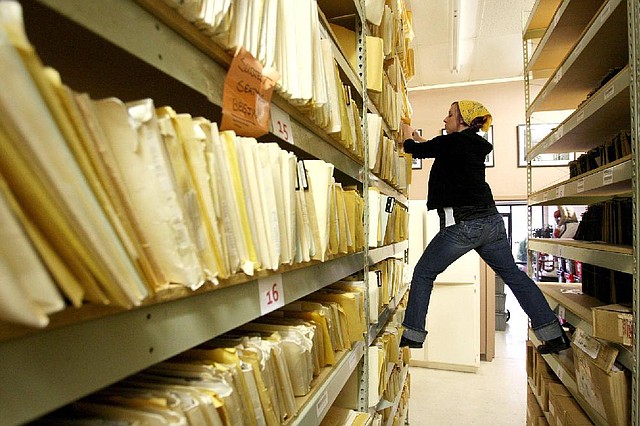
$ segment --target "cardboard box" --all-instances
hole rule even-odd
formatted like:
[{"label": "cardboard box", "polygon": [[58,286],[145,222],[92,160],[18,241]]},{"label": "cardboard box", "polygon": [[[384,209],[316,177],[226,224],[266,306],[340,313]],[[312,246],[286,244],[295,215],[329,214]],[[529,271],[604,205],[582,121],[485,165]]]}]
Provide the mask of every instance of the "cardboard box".
[{"label": "cardboard box", "polygon": [[584,412],[580,406],[572,396],[558,396],[554,401],[554,408],[555,412],[551,425],[558,426],[592,426],[593,424],[586,414]]},{"label": "cardboard box", "polygon": [[628,372],[621,370],[614,366],[618,351],[617,349],[588,335],[582,329],[577,329],[572,344],[573,348],[577,390],[590,406],[603,417],[613,426],[626,426],[630,424],[630,376]]},{"label": "cardboard box", "polygon": [[527,394],[527,407],[526,426],[538,426],[538,422],[540,417],[544,418],[544,414],[542,410],[539,405],[535,396],[529,387],[528,388],[529,390]]},{"label": "cardboard box", "polygon": [[549,422],[551,426],[557,426],[557,422],[556,418],[558,414],[562,415],[562,411],[560,407],[560,398],[565,397],[572,397],[569,391],[563,384],[559,383],[550,383],[548,390],[549,399],[548,400]]},{"label": "cardboard box", "polygon": [[631,307],[618,304],[613,304],[592,308],[593,328],[593,336],[614,342],[629,346],[633,346],[633,316]]},{"label": "cardboard box", "polygon": [[543,371],[540,376],[540,388],[538,389],[538,393],[540,398],[541,408],[545,411],[549,411],[549,385],[554,384],[560,383],[560,381],[556,375],[552,372],[547,371]]},{"label": "cardboard box", "polygon": [[534,374],[535,357],[536,349],[534,343],[527,339],[526,346],[526,365],[527,377],[533,380]]}]

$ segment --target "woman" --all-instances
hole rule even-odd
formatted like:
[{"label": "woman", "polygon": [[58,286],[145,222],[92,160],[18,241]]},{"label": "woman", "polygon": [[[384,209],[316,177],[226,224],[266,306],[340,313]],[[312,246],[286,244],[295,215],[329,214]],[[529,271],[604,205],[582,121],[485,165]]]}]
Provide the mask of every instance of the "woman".
[{"label": "woman", "polygon": [[543,343],[538,349],[540,353],[556,353],[569,347],[570,343],[557,319],[537,285],[515,264],[507,238],[502,217],[497,211],[491,190],[485,179],[485,156],[492,151],[492,145],[476,133],[480,130],[487,131],[492,121],[491,113],[482,105],[476,101],[463,100],[452,104],[444,121],[446,134],[425,142],[414,130],[412,137],[404,141],[404,151],[416,158],[434,158],[428,185],[427,209],[437,209],[440,219],[440,231],[429,244],[415,267],[404,322],[405,329],[400,345],[421,348],[426,337],[425,319],[433,284],[437,276],[462,255],[473,249],[507,284],[530,319],[535,334]]}]

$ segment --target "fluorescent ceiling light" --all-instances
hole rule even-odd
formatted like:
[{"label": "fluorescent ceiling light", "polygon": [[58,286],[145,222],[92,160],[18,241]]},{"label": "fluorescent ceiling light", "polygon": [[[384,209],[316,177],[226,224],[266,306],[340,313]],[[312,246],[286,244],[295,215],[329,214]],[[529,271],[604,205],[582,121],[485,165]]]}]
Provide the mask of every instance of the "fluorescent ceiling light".
[{"label": "fluorescent ceiling light", "polygon": [[450,10],[450,48],[450,66],[449,68],[451,73],[458,73],[460,69],[460,17],[461,10],[460,5],[460,0],[449,0]]}]

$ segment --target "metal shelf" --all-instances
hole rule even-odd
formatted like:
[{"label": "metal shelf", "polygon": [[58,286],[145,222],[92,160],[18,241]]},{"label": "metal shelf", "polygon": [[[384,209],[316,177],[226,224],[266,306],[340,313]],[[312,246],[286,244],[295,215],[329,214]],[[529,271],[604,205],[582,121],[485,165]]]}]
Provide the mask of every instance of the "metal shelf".
[{"label": "metal shelf", "polygon": [[[570,324],[585,331],[588,335],[593,335],[593,325],[592,308],[607,305],[594,297],[591,297],[581,293],[581,284],[537,284],[549,302],[552,309],[557,309],[559,316],[563,318]],[[615,347],[619,350],[617,361],[631,371],[633,370],[633,352],[627,347],[610,342],[608,344]]]},{"label": "metal shelf", "polygon": [[629,129],[631,117],[629,113],[630,99],[630,70],[628,65],[593,95],[552,132],[543,139],[529,151],[527,158],[531,159],[542,153],[558,153],[587,151],[596,145],[604,142],[614,134],[623,129]]},{"label": "metal shelf", "polygon": [[402,396],[404,388],[409,371],[409,365],[402,366],[402,376],[401,385],[397,395],[394,399],[390,414],[387,421],[386,426],[392,426],[393,424],[395,415],[399,407],[400,400]]},{"label": "metal shelf", "polygon": [[529,195],[529,205],[578,205],[591,204],[627,194],[631,197],[633,168],[630,156],[599,168],[591,172],[570,179],[564,182]]},{"label": "metal shelf", "polygon": [[[537,111],[566,110],[575,109],[593,88],[597,87],[601,80],[613,66],[625,66],[628,62],[626,0],[608,0],[602,7],[575,47],[545,85],[526,111],[528,116]],[[620,45],[620,49],[610,47]]]},{"label": "metal shelf", "polygon": [[[578,391],[575,375],[575,369],[573,363],[573,359],[568,357],[566,353],[571,351],[567,350],[560,355],[554,354],[549,354],[541,355],[545,361],[551,368],[559,379],[572,395],[594,423],[598,426],[607,426],[608,422],[588,404]],[[529,338],[537,348],[541,343],[531,329],[529,331]]]},{"label": "metal shelf", "polygon": [[365,22],[364,15],[360,0],[348,0],[344,1],[326,0],[318,0],[318,4],[320,8],[329,20],[343,19],[350,17],[357,17],[360,22]]},{"label": "metal shelf", "polygon": [[392,244],[387,246],[376,248],[369,248],[369,265],[373,265],[402,252],[408,248],[408,241],[403,241],[401,242]]},{"label": "metal shelf", "polygon": [[[125,51],[202,95],[217,109],[222,106],[222,94],[227,68],[231,61],[231,56],[163,2],[158,0],[122,1],[115,8],[108,2],[87,2],[80,0],[38,0],[38,2],[59,13],[117,47]],[[280,95],[273,93],[272,107],[286,112],[290,117],[295,147],[313,156],[334,164],[336,168],[354,180],[361,182],[363,166],[362,161],[354,158],[348,153],[322,129]],[[65,68],[75,67],[70,62]]]},{"label": "metal shelf", "polygon": [[355,344],[351,351],[345,353],[332,369],[327,369],[326,374],[322,374],[315,379],[318,384],[317,388],[312,389],[311,393],[307,396],[303,398],[297,398],[298,401],[303,400],[304,402],[300,408],[298,414],[292,420],[290,424],[303,426],[306,425],[319,425],[340,392],[349,378],[355,370],[363,356],[364,352],[364,342],[360,341]]},{"label": "metal shelf", "polygon": [[563,0],[537,0],[533,7],[523,32],[523,39],[529,40],[527,39],[541,38],[552,21],[553,17],[562,1]]},{"label": "metal shelf", "polygon": [[370,172],[369,175],[369,186],[378,189],[382,194],[396,198],[396,202],[408,207],[408,199],[406,195],[402,193],[397,189],[393,187],[388,183]]},{"label": "metal shelf", "polygon": [[576,260],[586,263],[630,274],[633,273],[633,249],[629,246],[619,246],[595,242],[589,242],[566,239],[549,239],[529,238],[529,250],[546,253],[559,257]]},{"label": "metal shelf", "polygon": [[390,302],[384,309],[383,312],[379,315],[378,322],[369,326],[368,339],[368,346],[370,346],[380,333],[386,326],[391,316],[397,309],[398,305],[410,287],[404,286],[398,293]]},{"label": "metal shelf", "polygon": [[600,6],[605,1],[601,0],[564,0],[556,11],[543,36],[532,55],[525,72],[553,71],[559,66],[566,55],[574,46]]},{"label": "metal shelf", "polygon": [[[261,316],[260,294],[258,279],[246,283],[109,315],[98,318],[35,332],[0,342],[0,382],[4,384],[0,399],[0,410],[3,414],[3,420],[11,424],[29,421],[157,363]],[[285,303],[294,301],[362,269],[364,253],[357,253],[281,274]],[[30,402],[24,405],[25,398]]]}]

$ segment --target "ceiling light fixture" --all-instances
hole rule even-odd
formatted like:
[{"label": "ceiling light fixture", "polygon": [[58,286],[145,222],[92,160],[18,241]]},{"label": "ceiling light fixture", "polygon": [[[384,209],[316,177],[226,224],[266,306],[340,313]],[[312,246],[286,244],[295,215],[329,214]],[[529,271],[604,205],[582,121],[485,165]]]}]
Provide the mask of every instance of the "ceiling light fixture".
[{"label": "ceiling light fixture", "polygon": [[449,68],[451,73],[458,73],[460,70],[460,57],[459,53],[460,47],[460,0],[449,0],[450,10],[450,49],[450,64]]}]

